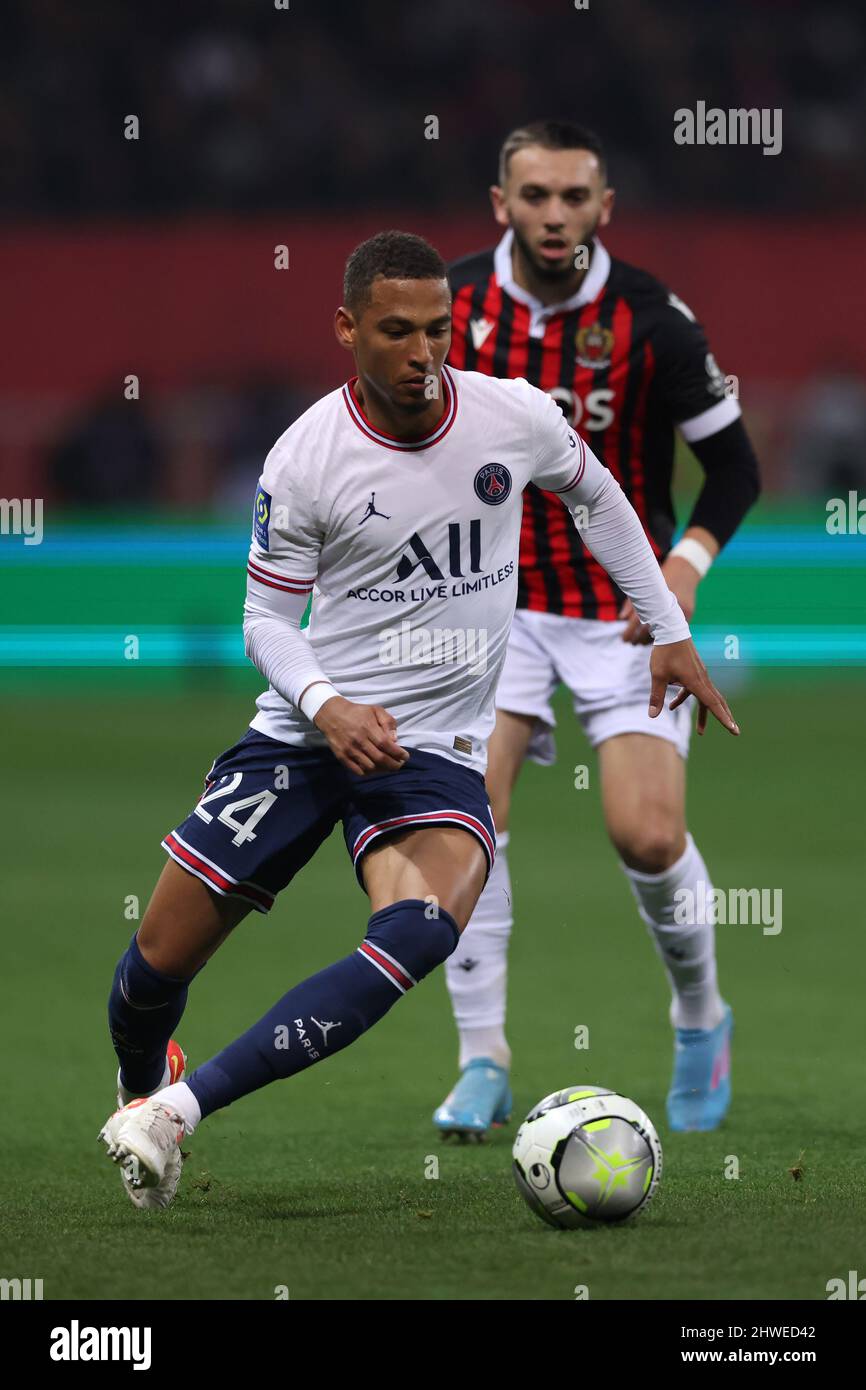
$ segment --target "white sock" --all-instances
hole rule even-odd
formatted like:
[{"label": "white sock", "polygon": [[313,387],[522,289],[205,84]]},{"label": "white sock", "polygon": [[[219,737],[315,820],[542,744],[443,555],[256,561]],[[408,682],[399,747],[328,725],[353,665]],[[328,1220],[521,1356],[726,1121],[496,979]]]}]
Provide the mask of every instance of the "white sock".
[{"label": "white sock", "polygon": [[507,952],[512,922],[511,887],[506,854],[508,837],[507,833],[498,836],[494,867],[457,948],[446,960],[445,973],[460,1039],[459,1062],[461,1069],[473,1058],[485,1057],[506,1068],[510,1067],[511,1055],[504,1033],[507,977]]},{"label": "white sock", "polygon": [[697,883],[703,879],[706,895],[710,894],[710,881],[708,871],[691,835],[687,833],[685,852],[674,864],[660,874],[645,874],[622,865],[636,899],[640,915],[649,928],[672,989],[671,1022],[674,1027],[712,1029],[722,1020],[725,1006],[718,989],[715,951],[715,932],[712,923],[679,925],[673,920],[676,907],[675,895],[678,890],[689,889],[695,902],[699,893]]},{"label": "white sock", "polygon": [[182,1081],[166,1087],[158,1093],[159,1100],[169,1105],[178,1112],[183,1120],[186,1134],[191,1135],[202,1119],[199,1103],[187,1083]]}]

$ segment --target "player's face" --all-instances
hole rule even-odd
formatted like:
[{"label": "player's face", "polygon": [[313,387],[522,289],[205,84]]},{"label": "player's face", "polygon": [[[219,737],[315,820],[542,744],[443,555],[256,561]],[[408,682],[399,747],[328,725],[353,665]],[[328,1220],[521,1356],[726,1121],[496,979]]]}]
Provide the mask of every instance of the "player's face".
[{"label": "player's face", "polygon": [[[440,398],[438,381],[451,339],[451,298],[447,280],[430,279],[404,280],[379,277],[372,284],[370,301],[359,315],[353,316],[344,309],[338,311],[336,326],[338,339],[354,352],[359,375],[364,383],[397,410],[419,413],[430,410]],[[438,385],[430,385],[434,377]]]},{"label": "player's face", "polygon": [[609,222],[614,198],[613,190],[607,187],[596,155],[588,150],[550,150],[537,146],[526,146],[511,157],[505,186],[490,189],[497,222],[512,227],[520,253],[534,274],[546,280],[567,280],[581,274],[581,268],[575,266],[576,248],[590,245],[596,230]]}]

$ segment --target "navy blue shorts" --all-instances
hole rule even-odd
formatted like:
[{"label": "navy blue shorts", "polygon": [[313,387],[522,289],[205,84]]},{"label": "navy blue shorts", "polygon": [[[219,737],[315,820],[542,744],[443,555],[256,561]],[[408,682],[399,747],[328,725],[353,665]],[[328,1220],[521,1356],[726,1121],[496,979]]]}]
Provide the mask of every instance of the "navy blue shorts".
[{"label": "navy blue shorts", "polygon": [[364,852],[388,835],[424,825],[460,825],[479,839],[487,857],[489,874],[495,851],[495,832],[484,780],[480,773],[431,752],[411,750],[408,762],[399,770],[359,776],[344,768],[329,749],[307,749],[286,745],[251,727],[241,740],[217,758],[205,780],[205,790],[190,816],[161,842],[173,859],[221,895],[244,899],[262,913],[269,911],[277,894],[311,858],[341,818],[346,845],[363,888],[360,867]]}]

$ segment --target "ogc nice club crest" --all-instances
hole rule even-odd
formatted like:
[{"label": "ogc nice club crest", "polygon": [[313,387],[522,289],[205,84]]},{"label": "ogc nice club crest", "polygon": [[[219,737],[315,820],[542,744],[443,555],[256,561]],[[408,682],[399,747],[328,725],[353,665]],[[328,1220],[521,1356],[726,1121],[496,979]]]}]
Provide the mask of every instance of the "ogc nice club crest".
[{"label": "ogc nice club crest", "polygon": [[601,369],[609,366],[614,342],[614,333],[597,322],[591,326],[582,328],[575,335],[576,358],[579,365],[589,369]]}]

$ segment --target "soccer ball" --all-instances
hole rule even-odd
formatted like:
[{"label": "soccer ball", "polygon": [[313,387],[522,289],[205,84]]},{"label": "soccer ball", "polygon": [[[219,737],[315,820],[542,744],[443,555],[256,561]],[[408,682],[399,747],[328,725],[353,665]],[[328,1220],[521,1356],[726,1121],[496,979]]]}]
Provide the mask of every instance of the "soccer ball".
[{"label": "soccer ball", "polygon": [[513,1169],[517,1186],[530,1208],[549,1225],[569,1229],[624,1221],[646,1207],[658,1185],[662,1169],[662,1147],[651,1120],[633,1101],[603,1087],[579,1085],[548,1095],[529,1112],[518,1131],[513,1148]]}]

